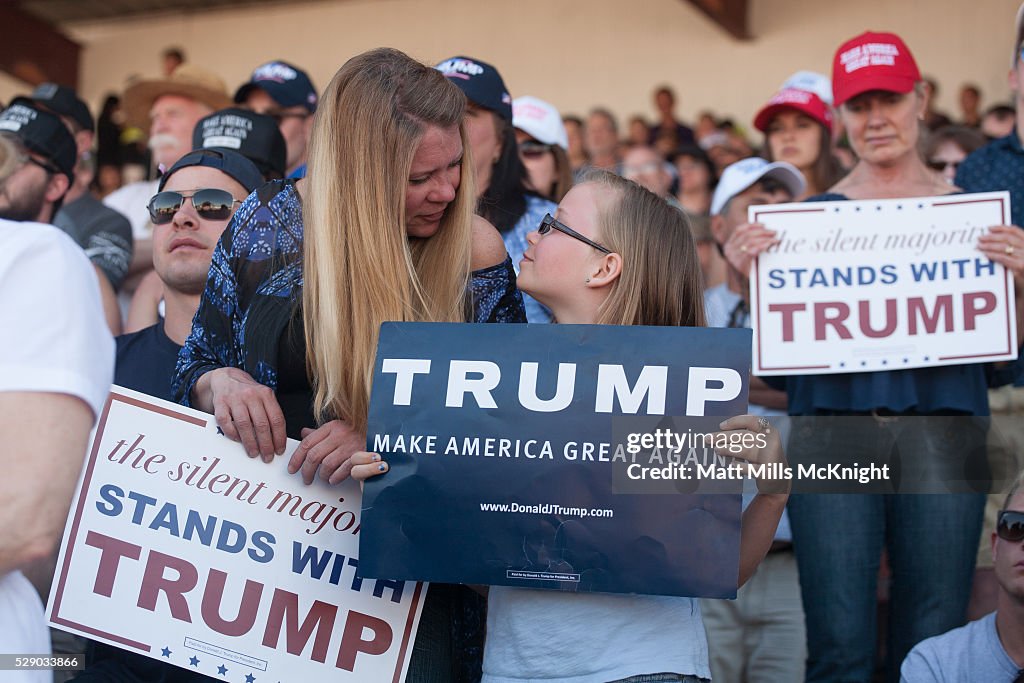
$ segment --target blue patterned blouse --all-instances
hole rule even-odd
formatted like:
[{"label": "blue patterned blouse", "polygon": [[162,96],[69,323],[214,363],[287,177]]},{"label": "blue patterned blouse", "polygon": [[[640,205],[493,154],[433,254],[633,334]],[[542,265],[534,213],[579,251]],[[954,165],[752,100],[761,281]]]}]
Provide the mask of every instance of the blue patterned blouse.
[{"label": "blue patterned blouse", "polygon": [[[189,335],[179,356],[172,388],[177,401],[189,406],[191,391],[197,380],[208,371],[222,367],[236,367],[244,370],[259,382],[273,389],[277,389],[279,346],[282,334],[301,300],[303,227],[300,197],[291,179],[270,182],[253,192],[241,205],[215,249],[206,286]],[[510,258],[504,262],[472,273],[470,286],[475,322],[526,322],[522,298],[515,285],[515,276]]]}]

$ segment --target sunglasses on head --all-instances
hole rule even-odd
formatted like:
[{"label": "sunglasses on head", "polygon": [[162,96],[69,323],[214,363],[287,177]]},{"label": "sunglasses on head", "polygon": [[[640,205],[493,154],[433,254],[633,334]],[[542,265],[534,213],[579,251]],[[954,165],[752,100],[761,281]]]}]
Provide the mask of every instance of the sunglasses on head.
[{"label": "sunglasses on head", "polygon": [[157,225],[170,223],[175,215],[181,208],[185,200],[190,198],[193,206],[197,213],[201,218],[213,220],[223,220],[231,217],[234,204],[242,202],[233,198],[230,192],[220,189],[207,188],[197,190],[190,194],[186,194],[175,191],[163,191],[153,196],[148,205],[149,214],[153,223]]},{"label": "sunglasses on head", "polygon": [[955,172],[961,162],[935,160],[931,160],[926,162],[929,168],[939,172],[943,171],[948,167],[952,167]]},{"label": "sunglasses on head", "polygon": [[557,230],[569,236],[581,241],[602,252],[608,254],[612,253],[609,249],[593,241],[555,219],[550,214],[546,214],[542,220],[538,229],[539,234],[546,235],[553,229]]},{"label": "sunglasses on head", "polygon": [[999,538],[1011,542],[1019,542],[1024,541],[1024,512],[1005,510],[999,513],[996,531]]},{"label": "sunglasses on head", "polygon": [[553,146],[533,140],[525,140],[519,144],[519,153],[525,158],[538,158],[549,152]]}]

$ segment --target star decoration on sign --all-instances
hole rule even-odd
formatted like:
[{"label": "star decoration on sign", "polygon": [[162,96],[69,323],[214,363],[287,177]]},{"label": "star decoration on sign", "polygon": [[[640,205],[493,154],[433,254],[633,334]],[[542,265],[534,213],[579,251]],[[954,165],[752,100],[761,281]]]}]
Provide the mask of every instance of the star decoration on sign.
[{"label": "star decoration on sign", "polygon": [[218,667],[218,671],[217,671],[219,675],[226,675],[227,671],[227,668],[223,665],[219,665]]},{"label": "star decoration on sign", "polygon": [[162,649],[161,653],[163,657],[168,658],[169,658],[171,654],[171,650],[167,647],[166,646]]},{"label": "star decoration on sign", "polygon": [[245,676],[246,683],[254,683],[255,679],[255,677],[250,673]]},{"label": "star decoration on sign", "polygon": [[191,656],[193,657],[190,657],[189,662],[191,666],[198,666],[200,660],[195,656]]}]

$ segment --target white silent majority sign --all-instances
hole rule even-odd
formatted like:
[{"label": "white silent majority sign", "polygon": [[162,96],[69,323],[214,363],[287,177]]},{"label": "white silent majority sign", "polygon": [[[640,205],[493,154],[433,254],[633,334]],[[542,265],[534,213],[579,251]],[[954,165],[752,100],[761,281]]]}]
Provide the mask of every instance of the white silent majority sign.
[{"label": "white silent majority sign", "polygon": [[817,202],[750,207],[748,218],[778,232],[780,243],[756,259],[750,281],[751,325],[754,331],[752,372],[757,375],[786,375],[866,372],[1009,360],[1017,358],[1016,313],[1012,274],[976,250],[977,240],[990,226],[1008,224],[1010,213],[1008,192],[903,199]]},{"label": "white silent majority sign", "polygon": [[242,446],[217,433],[213,416],[114,386],[97,425],[66,528],[47,610],[51,625],[214,678],[251,683],[294,681],[404,681],[427,586],[417,582],[364,579],[357,577],[361,495],[358,485],[350,480],[333,487],[319,480],[308,487],[285,467],[298,442],[289,440],[286,453],[270,463],[247,457]]}]

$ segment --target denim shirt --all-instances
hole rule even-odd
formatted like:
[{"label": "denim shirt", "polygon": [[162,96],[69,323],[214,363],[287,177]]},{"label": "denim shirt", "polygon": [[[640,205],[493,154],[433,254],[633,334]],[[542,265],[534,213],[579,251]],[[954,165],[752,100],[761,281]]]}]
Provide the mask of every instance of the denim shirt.
[{"label": "denim shirt", "polygon": [[[260,187],[242,203],[215,249],[206,286],[189,335],[178,358],[172,389],[176,400],[191,406],[191,390],[205,372],[222,367],[240,367],[263,385],[276,389],[278,381],[277,365],[281,336],[296,305],[300,302],[303,283],[302,258],[303,223],[300,197],[292,180],[277,180]],[[522,298],[515,286],[515,276],[510,259],[506,258],[504,262],[472,273],[470,287],[474,322],[526,322]]]},{"label": "denim shirt", "polygon": [[[537,230],[546,213],[554,215],[558,206],[553,202],[535,195],[526,194],[526,210],[510,231],[502,235],[507,250],[517,274],[520,261],[528,245],[526,239],[527,233]],[[552,316],[549,310],[539,302],[528,295],[523,294],[523,298],[528,323],[548,323],[552,321]]]},{"label": "denim shirt", "polygon": [[[1024,149],[1015,127],[1010,135],[996,140],[970,154],[958,168],[955,184],[967,192],[1009,191],[1011,199],[1011,219],[1014,225],[1024,228]],[[1020,356],[1012,365],[1014,369],[1014,386],[1024,386],[1024,356]]]}]

